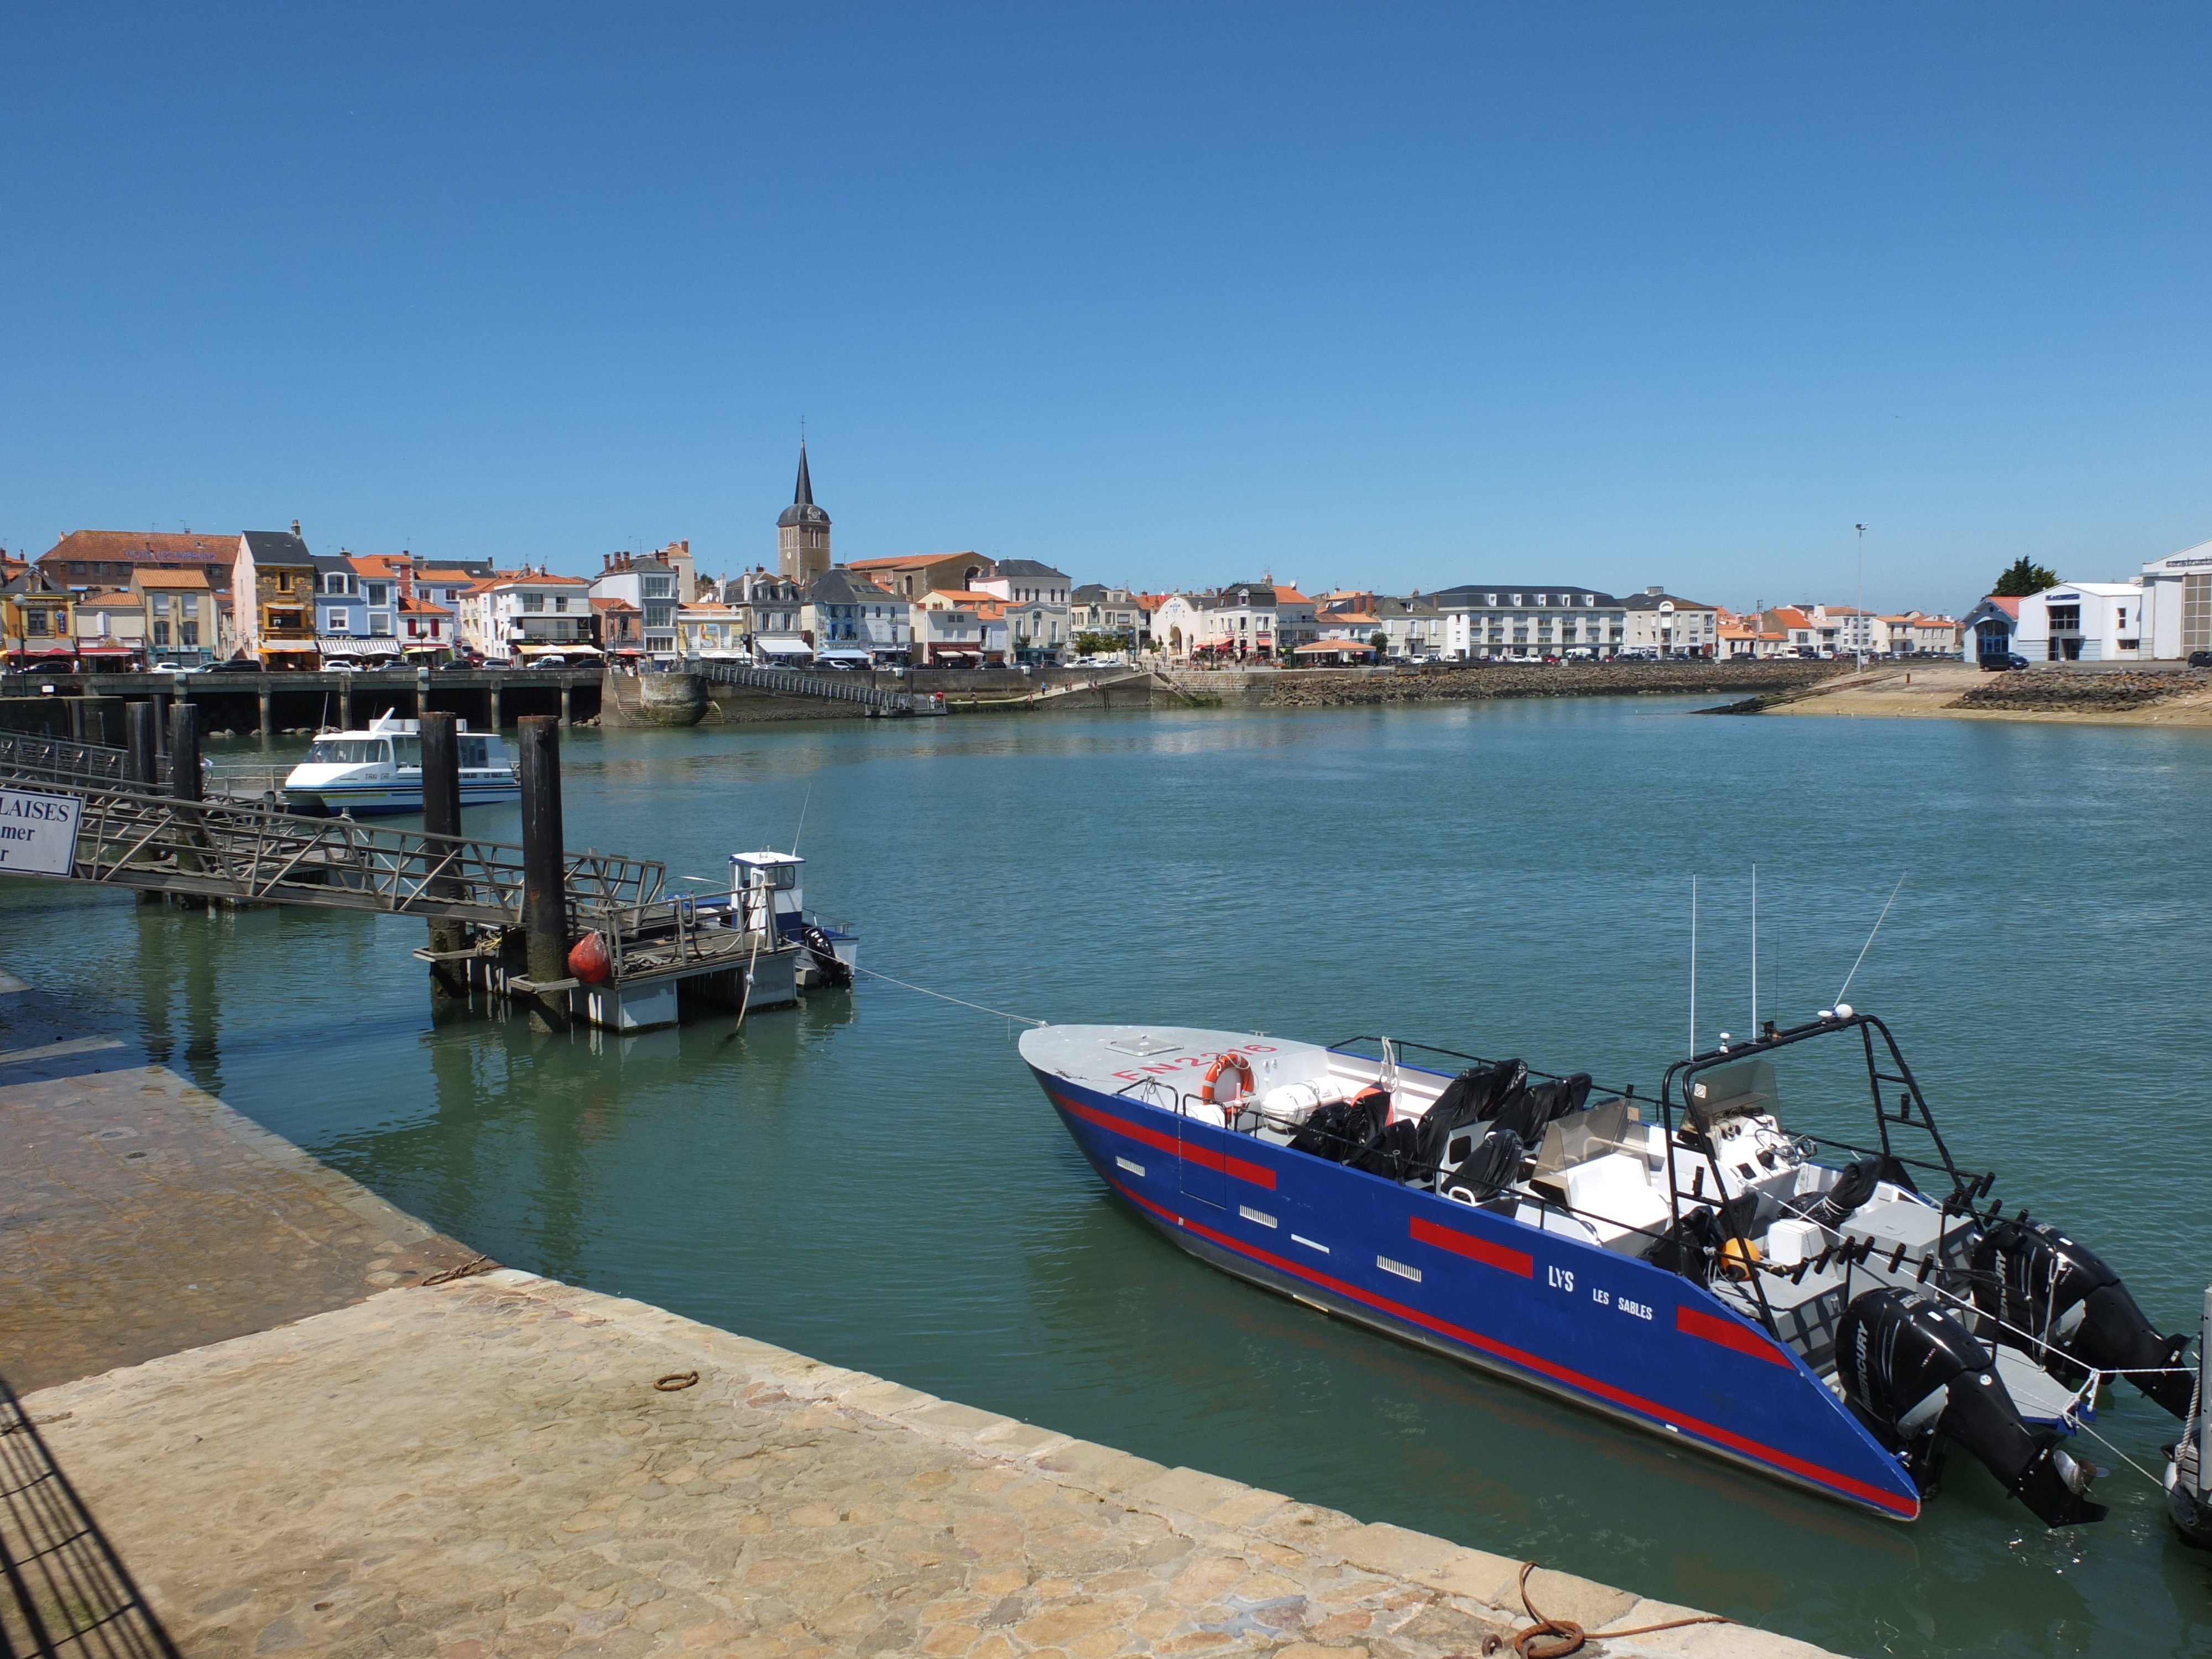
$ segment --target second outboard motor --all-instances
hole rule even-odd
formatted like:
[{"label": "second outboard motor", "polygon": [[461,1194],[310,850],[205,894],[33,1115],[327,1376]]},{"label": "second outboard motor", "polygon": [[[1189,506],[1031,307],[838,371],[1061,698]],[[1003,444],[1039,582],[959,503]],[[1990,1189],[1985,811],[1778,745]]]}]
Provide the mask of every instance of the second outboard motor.
[{"label": "second outboard motor", "polygon": [[1930,1294],[1883,1287],[1861,1294],[1846,1309],[1838,1335],[1838,1367],[1846,1399],[1861,1419],[1894,1449],[1902,1451],[1923,1492],[1939,1468],[1942,1442],[1954,1442],[1976,1455],[2006,1487],[2051,1528],[2101,1519],[2108,1511],[2084,1497],[2091,1473],[2058,1447],[2055,1433],[2030,1431],[1996,1371],[1992,1354]]},{"label": "second outboard motor", "polygon": [[2094,1252],[2050,1226],[2023,1218],[1991,1223],[1976,1245],[1972,1257],[1977,1306],[2005,1322],[1992,1333],[1996,1340],[2020,1349],[2070,1388],[2078,1386],[2090,1369],[2122,1374],[2147,1396],[2181,1419],[2190,1416],[2195,1378],[2179,1365],[2190,1338],[2162,1336],[2154,1328],[2120,1279]]},{"label": "second outboard motor", "polygon": [[836,956],[833,942],[818,926],[810,923],[802,929],[801,940],[830,984],[836,988],[850,988],[854,982],[852,968]]}]

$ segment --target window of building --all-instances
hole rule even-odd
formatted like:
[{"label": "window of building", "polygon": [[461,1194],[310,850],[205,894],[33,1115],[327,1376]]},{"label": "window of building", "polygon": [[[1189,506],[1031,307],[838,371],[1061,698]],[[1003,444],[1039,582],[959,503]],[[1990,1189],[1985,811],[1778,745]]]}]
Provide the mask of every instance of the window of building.
[{"label": "window of building", "polygon": [[545,596],[539,593],[528,593],[522,596],[522,609],[527,613],[543,613],[545,609]]},{"label": "window of building", "polygon": [[371,617],[369,631],[372,636],[390,636],[392,633],[392,623],[389,615],[378,614]]},{"label": "window of building", "polygon": [[672,598],[672,578],[665,576],[646,575],[642,579],[642,595],[648,598]]},{"label": "window of building", "polygon": [[556,613],[568,611],[568,598],[565,595],[556,595],[554,601],[554,610]]},{"label": "window of building", "polygon": [[165,619],[157,619],[153,623],[154,643],[158,647],[167,647],[170,642],[170,623]]},{"label": "window of building", "polygon": [[2052,631],[2078,631],[2080,625],[2080,607],[2078,604],[2069,605],[2052,605],[2048,608],[2049,627]]},{"label": "window of building", "polygon": [[158,617],[166,617],[169,611],[169,597],[167,593],[156,592],[150,596],[152,612]]},{"label": "window of building", "polygon": [[389,603],[390,583],[372,581],[366,585],[366,599],[371,605],[382,605]]}]

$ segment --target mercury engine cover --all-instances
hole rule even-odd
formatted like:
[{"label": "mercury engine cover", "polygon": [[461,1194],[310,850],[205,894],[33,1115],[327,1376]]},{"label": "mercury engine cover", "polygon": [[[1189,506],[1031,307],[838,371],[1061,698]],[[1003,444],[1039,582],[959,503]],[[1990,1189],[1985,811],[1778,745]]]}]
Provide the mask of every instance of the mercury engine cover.
[{"label": "mercury engine cover", "polygon": [[836,955],[834,943],[818,926],[810,923],[802,929],[801,940],[830,985],[839,988],[850,988],[854,983],[853,969]]},{"label": "mercury engine cover", "polygon": [[2102,1519],[2107,1509],[2084,1498],[2090,1474],[2057,1446],[2056,1434],[2030,1431],[1995,1370],[1993,1357],[1967,1328],[1926,1293],[1887,1287],[1866,1291],[1851,1301],[1840,1323],[1837,1348],[1844,1395],[1857,1415],[1893,1449],[1901,1451],[1924,1492],[1936,1474],[1943,1442],[1956,1443],[1978,1457],[2008,1491],[2051,1528]]},{"label": "mercury engine cover", "polygon": [[[2186,1335],[2166,1337],[2155,1331],[2119,1278],[2094,1251],[2045,1224],[2017,1218],[1992,1223],[1977,1243],[1972,1256],[1977,1306],[2005,1322],[1991,1333],[1996,1340],[2021,1350],[2069,1387],[2078,1387],[2088,1369],[2119,1372],[2150,1399],[2185,1421],[2191,1415],[2194,1376],[2179,1365],[2190,1340]],[[2049,1347],[2028,1340],[2020,1331],[2042,1337]]]}]

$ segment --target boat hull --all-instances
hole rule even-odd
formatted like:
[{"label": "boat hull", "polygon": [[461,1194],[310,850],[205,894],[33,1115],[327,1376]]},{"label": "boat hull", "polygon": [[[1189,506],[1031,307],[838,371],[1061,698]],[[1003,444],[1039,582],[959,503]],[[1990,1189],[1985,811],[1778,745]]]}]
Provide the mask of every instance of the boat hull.
[{"label": "boat hull", "polygon": [[[342,811],[356,817],[422,813],[423,807],[420,781],[378,782],[350,787],[337,785],[286,787],[283,792],[289,805],[322,809],[334,815]],[[459,792],[463,808],[507,804],[520,800],[519,782],[473,784],[465,781]]]},{"label": "boat hull", "polygon": [[1638,1260],[1443,1200],[1437,1195],[1096,1089],[1031,1065],[1067,1132],[1110,1188],[1184,1250],[1237,1277],[1608,1416],[1642,1431],[1891,1519],[1917,1518],[1922,1500],[1909,1474],[1803,1363],[1700,1285]]}]

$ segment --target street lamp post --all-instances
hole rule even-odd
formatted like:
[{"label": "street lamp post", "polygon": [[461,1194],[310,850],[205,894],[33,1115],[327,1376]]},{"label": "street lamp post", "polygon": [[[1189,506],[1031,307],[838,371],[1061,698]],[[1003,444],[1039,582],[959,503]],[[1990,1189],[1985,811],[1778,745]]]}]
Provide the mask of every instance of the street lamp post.
[{"label": "street lamp post", "polygon": [[1856,665],[1863,673],[1864,666],[1866,629],[1863,608],[1863,536],[1868,525],[1859,522],[1856,525],[1858,554],[1856,613],[1854,623],[1857,647]]}]

